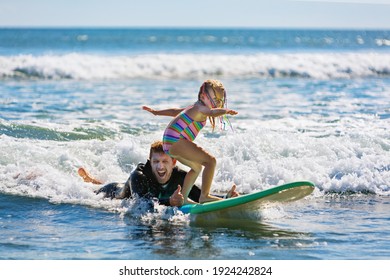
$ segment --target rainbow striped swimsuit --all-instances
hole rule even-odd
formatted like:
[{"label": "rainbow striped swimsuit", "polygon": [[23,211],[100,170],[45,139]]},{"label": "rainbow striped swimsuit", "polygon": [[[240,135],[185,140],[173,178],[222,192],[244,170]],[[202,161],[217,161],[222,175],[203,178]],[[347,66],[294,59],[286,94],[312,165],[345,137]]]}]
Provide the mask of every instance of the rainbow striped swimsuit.
[{"label": "rainbow striped swimsuit", "polygon": [[170,156],[169,151],[172,145],[178,141],[183,138],[193,142],[199,132],[204,126],[206,124],[206,120],[201,122],[195,121],[184,112],[181,112],[176,118],[176,119],[171,122],[164,132],[163,139],[163,146],[164,152]]}]

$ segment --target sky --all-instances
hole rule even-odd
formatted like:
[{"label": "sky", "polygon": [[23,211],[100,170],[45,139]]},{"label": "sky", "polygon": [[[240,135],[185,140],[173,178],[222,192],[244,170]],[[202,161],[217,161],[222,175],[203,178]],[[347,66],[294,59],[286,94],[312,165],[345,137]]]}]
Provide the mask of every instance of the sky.
[{"label": "sky", "polygon": [[139,0],[135,1],[131,0],[0,0],[0,27],[179,27],[206,27],[214,28],[232,27],[245,28],[337,28],[360,29],[390,29],[390,0]]}]

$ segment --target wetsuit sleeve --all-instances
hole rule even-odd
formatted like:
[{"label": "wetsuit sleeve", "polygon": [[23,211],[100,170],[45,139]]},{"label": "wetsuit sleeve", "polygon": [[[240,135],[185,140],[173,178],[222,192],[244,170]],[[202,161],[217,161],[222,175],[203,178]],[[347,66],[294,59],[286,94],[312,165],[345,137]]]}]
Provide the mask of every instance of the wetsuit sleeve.
[{"label": "wetsuit sleeve", "polygon": [[131,175],[126,185],[130,185],[131,194],[134,196],[135,193],[139,197],[150,199],[154,199],[157,198],[159,203],[163,205],[170,206],[170,199],[165,197],[161,197],[160,193],[157,186],[159,186],[155,182],[141,171],[135,170]]},{"label": "wetsuit sleeve", "polygon": [[170,198],[159,198],[159,204],[167,206],[170,206]]},{"label": "wetsuit sleeve", "polygon": [[131,193],[133,196],[136,195],[140,197],[144,197],[148,198],[152,197],[152,196],[149,191],[149,186],[151,183],[150,181],[141,170],[135,169],[131,174],[127,182],[126,181],[126,185],[130,186]]},{"label": "wetsuit sleeve", "polygon": [[116,183],[109,183],[101,188],[97,191],[95,193],[97,194],[104,193],[104,197],[106,198],[110,198],[112,199],[117,198],[116,195],[118,192],[118,191],[122,189],[123,185],[124,184]]},{"label": "wetsuit sleeve", "polygon": [[161,189],[160,184],[154,180],[149,161],[145,164],[140,163],[137,167],[131,174],[126,184],[131,192],[131,196],[137,196],[143,198],[149,199],[153,199],[157,198],[160,204],[166,205],[170,205],[169,202],[169,198],[164,197],[161,193]]}]

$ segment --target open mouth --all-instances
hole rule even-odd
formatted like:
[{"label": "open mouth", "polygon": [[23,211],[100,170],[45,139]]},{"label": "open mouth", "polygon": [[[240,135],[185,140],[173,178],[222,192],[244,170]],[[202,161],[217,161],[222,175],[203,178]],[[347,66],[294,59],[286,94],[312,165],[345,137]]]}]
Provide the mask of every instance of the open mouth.
[{"label": "open mouth", "polygon": [[158,176],[162,178],[165,176],[166,172],[167,171],[157,171]]}]

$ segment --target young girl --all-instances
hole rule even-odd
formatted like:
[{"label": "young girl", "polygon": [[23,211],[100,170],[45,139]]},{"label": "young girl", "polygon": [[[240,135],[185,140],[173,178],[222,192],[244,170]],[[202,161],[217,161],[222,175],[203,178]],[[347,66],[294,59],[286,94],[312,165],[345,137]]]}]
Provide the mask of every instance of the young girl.
[{"label": "young girl", "polygon": [[236,111],[224,107],[226,100],[226,93],[223,84],[216,80],[206,80],[201,87],[198,96],[198,101],[186,108],[176,108],[160,110],[155,110],[143,105],[143,109],[150,112],[155,115],[170,116],[175,117],[169,124],[164,133],[163,140],[163,148],[166,153],[192,169],[187,174],[184,181],[182,191],[184,199],[184,204],[195,203],[188,198],[188,194],[195,182],[203,167],[201,195],[199,201],[201,203],[217,200],[221,199],[210,194],[210,189],[216,165],[216,159],[210,154],[193,142],[199,132],[204,126],[208,117],[213,128],[215,127],[215,117],[219,117],[226,114],[233,115],[237,115]]}]

